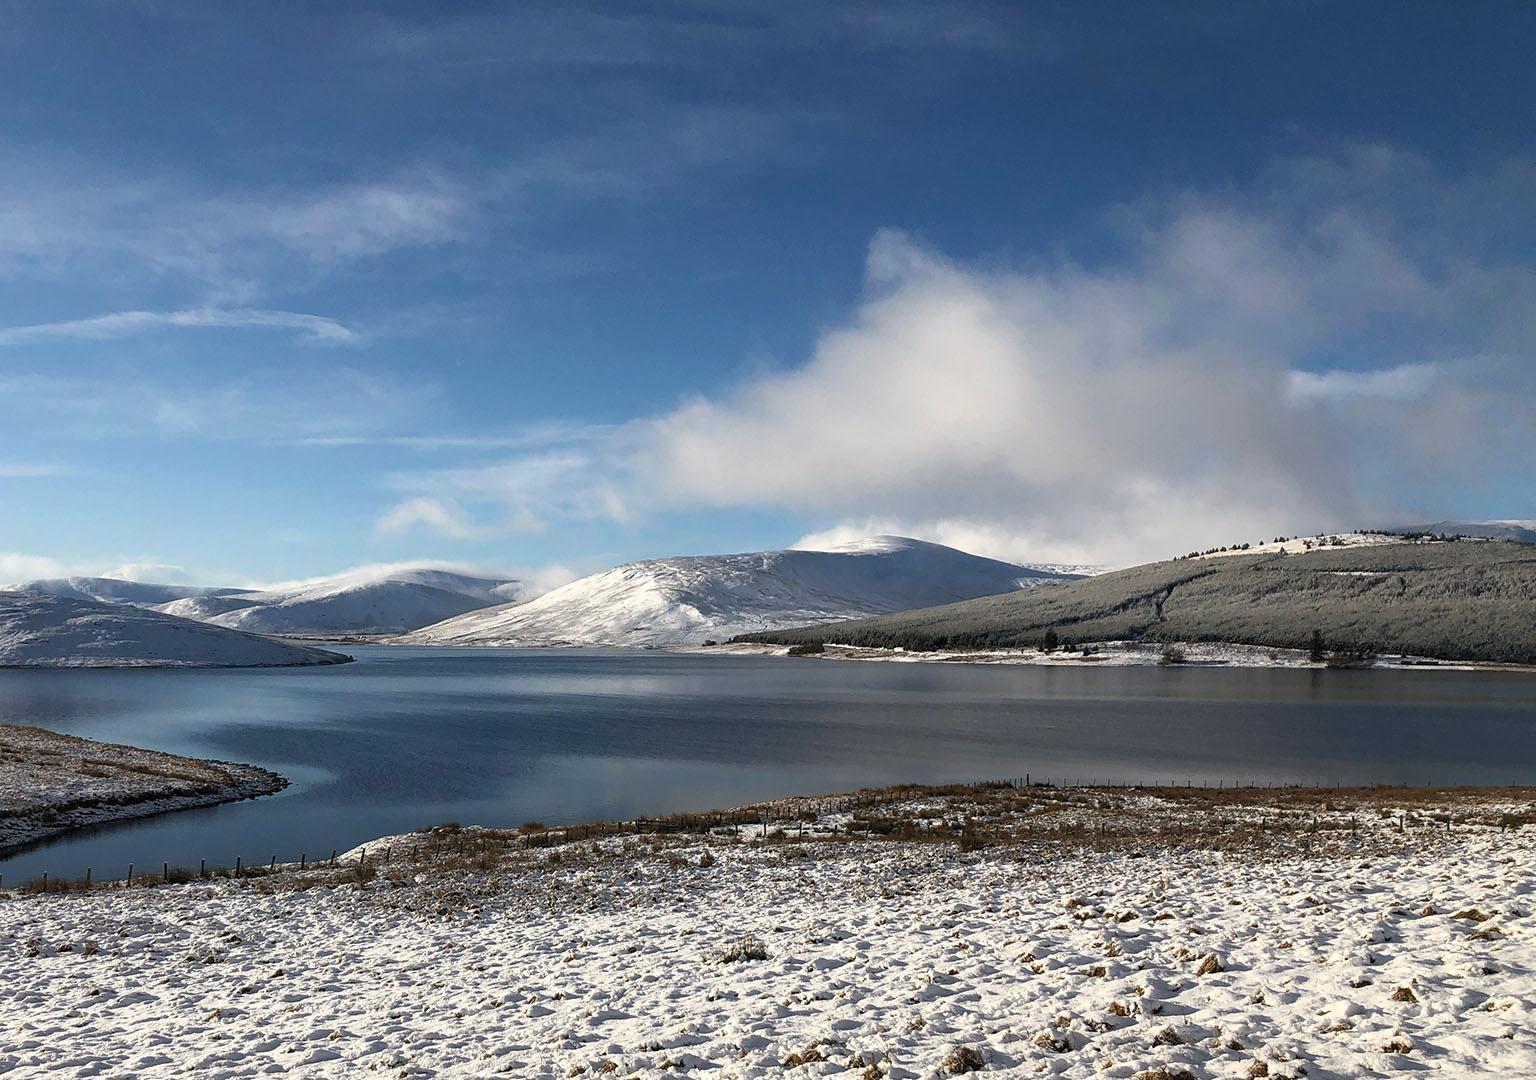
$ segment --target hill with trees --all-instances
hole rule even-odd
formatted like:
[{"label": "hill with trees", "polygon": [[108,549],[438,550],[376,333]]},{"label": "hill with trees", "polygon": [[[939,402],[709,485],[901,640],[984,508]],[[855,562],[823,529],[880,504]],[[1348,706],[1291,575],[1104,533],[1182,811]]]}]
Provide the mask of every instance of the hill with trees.
[{"label": "hill with trees", "polygon": [[878,617],[741,636],[734,640],[795,645],[834,644],[927,651],[1039,646],[1048,636],[1064,645],[1107,641],[1224,642],[1311,650],[1319,634],[1328,649],[1344,653],[1396,653],[1476,661],[1536,663],[1536,547],[1502,541],[1414,542],[1313,550],[1302,553],[1235,554],[1161,562],[1019,592]]}]

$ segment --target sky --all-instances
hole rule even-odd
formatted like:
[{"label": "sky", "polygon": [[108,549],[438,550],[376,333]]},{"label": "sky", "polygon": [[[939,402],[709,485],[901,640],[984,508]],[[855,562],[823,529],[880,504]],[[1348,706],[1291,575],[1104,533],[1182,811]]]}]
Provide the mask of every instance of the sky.
[{"label": "sky", "polygon": [[556,578],[638,558],[828,543],[872,532],[902,532],[1017,561],[1132,563],[1231,542],[1420,520],[1536,518],[1536,9],[1525,3],[819,3],[246,4],[134,2],[57,5],[0,0],[0,581],[72,572],[229,584],[303,578],[362,564],[428,560]]}]

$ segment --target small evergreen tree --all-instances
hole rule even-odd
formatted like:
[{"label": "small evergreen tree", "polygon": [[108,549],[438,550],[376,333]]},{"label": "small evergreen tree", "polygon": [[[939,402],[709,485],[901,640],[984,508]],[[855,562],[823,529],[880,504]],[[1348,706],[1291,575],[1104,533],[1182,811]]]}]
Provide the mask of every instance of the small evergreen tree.
[{"label": "small evergreen tree", "polygon": [[1311,637],[1309,655],[1310,662],[1321,663],[1326,661],[1327,653],[1323,638],[1319,629],[1313,629]]},{"label": "small evergreen tree", "polygon": [[1047,653],[1053,652],[1059,647],[1059,638],[1054,628],[1048,628],[1043,637],[1041,644],[1041,650]]}]

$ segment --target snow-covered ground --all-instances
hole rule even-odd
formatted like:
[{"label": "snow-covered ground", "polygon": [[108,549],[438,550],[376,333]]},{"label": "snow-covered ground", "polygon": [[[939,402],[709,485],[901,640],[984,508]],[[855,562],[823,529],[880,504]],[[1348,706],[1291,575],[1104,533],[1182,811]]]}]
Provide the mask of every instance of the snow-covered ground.
[{"label": "snow-covered ground", "polygon": [[497,645],[591,644],[644,646],[694,644],[748,632],[868,616],[997,594],[1065,578],[1056,574],[967,554],[945,546],[899,537],[873,537],[827,551],[790,550],[661,559],[625,565],[578,580],[519,606],[475,611],[403,637],[402,642],[414,644]]},{"label": "snow-covered ground", "polygon": [[0,667],[249,667],[343,663],[349,658],[334,652],[300,646],[206,624],[123,603],[109,603],[49,593],[0,591]]},{"label": "snow-covered ground", "polygon": [[256,766],[207,761],[117,744],[104,743],[25,726],[0,725],[0,851],[85,825],[142,817],[169,811],[209,805],[271,793],[286,787],[287,780]]},{"label": "snow-covered ground", "polygon": [[[884,662],[1064,666],[1152,666],[1168,664],[1171,658],[1160,643],[1115,641],[1064,647],[1048,653],[1036,648],[914,651],[827,644],[822,652],[802,658]],[[1177,643],[1173,646],[1182,666],[1219,666],[1285,668],[1316,668],[1307,651],[1231,643]],[[1510,667],[1514,665],[1489,665],[1382,654],[1371,659],[1369,667],[1411,670],[1466,670],[1491,666]],[[787,655],[788,646],[751,643],[730,643],[706,648],[691,648],[679,651],[716,655]]]},{"label": "snow-covered ground", "polygon": [[[503,853],[511,835],[447,831],[370,844],[370,868],[0,899],[0,1075],[154,1077],[673,1077],[941,1077],[967,1069],[1014,1076],[1141,1078],[1360,1077],[1429,1071],[1454,1077],[1536,1075],[1536,840],[1529,793],[1392,800],[1345,794],[1209,801],[1123,792],[1030,790],[830,811],[799,841],[796,824],[725,829],[725,835],[620,837]],[[1007,833],[1009,820],[1025,832],[970,851],[964,839],[862,840],[891,821],[926,836]]]},{"label": "snow-covered ground", "polygon": [[1247,547],[1235,546],[1225,550],[1208,552],[1195,557],[1200,558],[1217,558],[1231,556],[1263,554],[1298,554],[1314,550],[1395,544],[1406,542],[1401,536],[1376,533],[1345,532],[1305,537],[1295,537],[1282,541],[1276,541],[1259,544],[1251,544]]}]

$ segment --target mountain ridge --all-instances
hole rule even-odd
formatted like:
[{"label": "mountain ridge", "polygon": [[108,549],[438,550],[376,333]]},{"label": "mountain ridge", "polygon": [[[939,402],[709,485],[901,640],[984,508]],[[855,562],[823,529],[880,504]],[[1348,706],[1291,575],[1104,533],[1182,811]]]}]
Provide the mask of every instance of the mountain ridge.
[{"label": "mountain ridge", "polygon": [[398,642],[409,644],[516,645],[576,644],[650,646],[698,644],[754,629],[904,609],[916,605],[968,598],[1069,579],[1061,575],[977,556],[940,545],[903,537],[879,536],[824,550],[784,549],[719,555],[679,556],[629,563],[593,574],[522,604],[472,612],[400,637]]},{"label": "mountain ridge", "polygon": [[352,659],[344,655],[176,617],[144,607],[41,592],[0,590],[0,667],[98,668],[103,667],[256,667],[342,664]]}]

